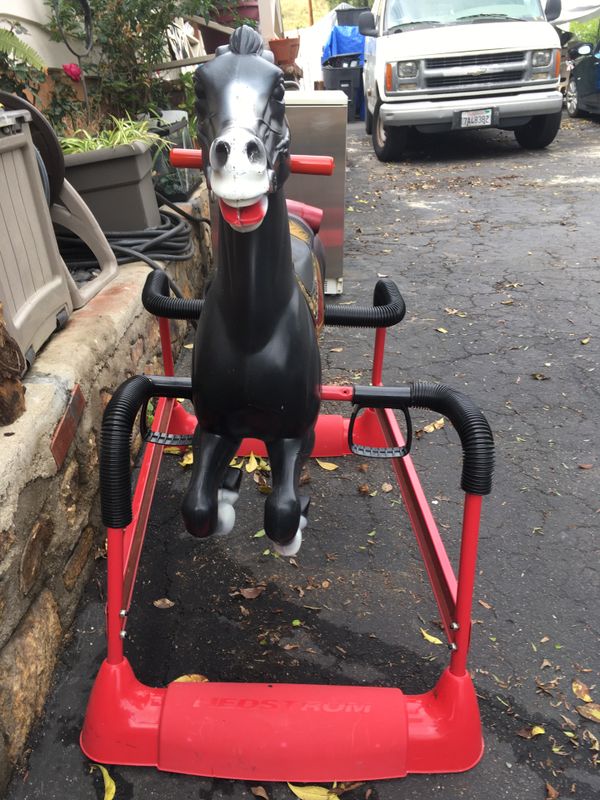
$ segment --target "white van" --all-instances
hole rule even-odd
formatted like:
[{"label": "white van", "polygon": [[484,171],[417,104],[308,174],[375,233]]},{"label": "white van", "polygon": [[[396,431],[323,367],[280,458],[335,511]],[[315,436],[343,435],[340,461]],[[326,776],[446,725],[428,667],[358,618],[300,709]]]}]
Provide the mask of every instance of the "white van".
[{"label": "white van", "polygon": [[400,158],[406,145],[409,127],[425,132],[445,131],[455,129],[492,127],[513,130],[519,145],[531,149],[544,148],[553,141],[560,127],[562,97],[559,90],[560,46],[558,34],[548,21],[560,17],[561,0],[547,0],[544,12],[540,0],[375,0],[371,11],[360,14],[359,29],[366,37],[363,78],[366,103],[366,130],[371,134],[375,153],[382,162]]}]

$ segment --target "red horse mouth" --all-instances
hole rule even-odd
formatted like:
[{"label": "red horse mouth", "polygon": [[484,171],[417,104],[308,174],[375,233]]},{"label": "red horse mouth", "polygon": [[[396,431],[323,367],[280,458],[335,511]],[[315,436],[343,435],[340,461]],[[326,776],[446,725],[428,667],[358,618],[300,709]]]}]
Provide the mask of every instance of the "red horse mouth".
[{"label": "red horse mouth", "polygon": [[266,214],[267,208],[266,198],[262,197],[259,200],[249,205],[241,207],[235,207],[228,204],[222,199],[218,200],[221,212],[226,222],[236,229],[256,228],[263,220]]}]

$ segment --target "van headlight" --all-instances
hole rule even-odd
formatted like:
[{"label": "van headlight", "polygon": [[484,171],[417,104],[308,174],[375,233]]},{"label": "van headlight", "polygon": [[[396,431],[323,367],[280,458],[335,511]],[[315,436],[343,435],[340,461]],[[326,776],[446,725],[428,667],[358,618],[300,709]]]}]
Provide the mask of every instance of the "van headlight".
[{"label": "van headlight", "polygon": [[419,67],[418,62],[414,61],[402,61],[397,63],[397,74],[400,79],[413,79],[417,77]]},{"label": "van headlight", "polygon": [[532,52],[532,66],[537,69],[542,68],[546,68],[550,66],[552,60],[553,50],[538,50]]}]

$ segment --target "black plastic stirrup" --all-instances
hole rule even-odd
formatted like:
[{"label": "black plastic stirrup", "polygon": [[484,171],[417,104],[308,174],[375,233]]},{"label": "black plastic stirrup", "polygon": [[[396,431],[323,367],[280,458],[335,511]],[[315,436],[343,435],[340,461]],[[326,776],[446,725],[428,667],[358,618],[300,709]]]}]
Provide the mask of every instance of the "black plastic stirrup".
[{"label": "black plastic stirrup", "polygon": [[402,407],[406,423],[406,441],[404,447],[375,447],[357,444],[353,440],[354,425],[361,411],[368,406],[354,405],[348,431],[348,439],[350,450],[356,455],[374,458],[402,458],[410,453],[412,441],[412,423],[408,407]]},{"label": "black plastic stirrup", "polygon": [[140,416],[140,433],[143,441],[162,446],[188,446],[192,444],[193,436],[189,434],[172,434],[164,432],[150,430],[147,421],[148,400],[142,405]]}]

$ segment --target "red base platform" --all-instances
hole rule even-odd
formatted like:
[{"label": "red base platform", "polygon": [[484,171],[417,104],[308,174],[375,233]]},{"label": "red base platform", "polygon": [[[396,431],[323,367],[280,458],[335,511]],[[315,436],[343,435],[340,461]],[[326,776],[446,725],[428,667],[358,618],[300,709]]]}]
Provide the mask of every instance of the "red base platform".
[{"label": "red base platform", "polygon": [[267,781],[318,782],[370,780],[402,777],[409,773],[463,772],[476,764],[482,755],[483,746],[476,695],[468,672],[458,678],[446,669],[435,687],[425,694],[410,696],[398,689],[356,686],[219,683],[172,683],[165,689],[152,689],[138,682],[127,659],[114,666],[105,661],[94,684],[81,737],[82,750],[94,762],[156,767],[161,770],[202,776]]}]

